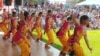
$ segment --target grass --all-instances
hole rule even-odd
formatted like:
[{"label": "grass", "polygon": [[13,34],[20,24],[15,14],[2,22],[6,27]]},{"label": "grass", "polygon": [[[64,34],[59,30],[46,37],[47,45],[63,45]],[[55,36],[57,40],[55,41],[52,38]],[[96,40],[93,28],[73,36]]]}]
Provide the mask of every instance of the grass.
[{"label": "grass", "polygon": [[[90,44],[93,49],[93,52],[91,54],[87,47],[83,38],[82,38],[80,42],[83,49],[86,55],[87,56],[99,56],[100,52],[100,43],[99,45],[100,41],[100,30],[89,30],[87,31],[89,42]],[[57,40],[56,34],[54,40],[55,40],[54,44],[52,46],[60,50],[62,46],[58,39]],[[48,38],[47,37],[45,33],[43,36],[43,41],[46,42]],[[33,34],[36,34],[37,36],[37,34],[34,30]],[[71,34],[73,32],[71,29]]]}]

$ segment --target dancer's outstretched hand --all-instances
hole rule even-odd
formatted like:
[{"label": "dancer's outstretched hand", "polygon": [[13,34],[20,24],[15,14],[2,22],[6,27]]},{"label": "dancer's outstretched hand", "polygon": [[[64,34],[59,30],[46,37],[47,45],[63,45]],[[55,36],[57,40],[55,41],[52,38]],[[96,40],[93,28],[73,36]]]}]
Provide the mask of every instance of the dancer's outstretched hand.
[{"label": "dancer's outstretched hand", "polygon": [[92,54],[92,50],[94,49],[90,48],[89,49]]}]

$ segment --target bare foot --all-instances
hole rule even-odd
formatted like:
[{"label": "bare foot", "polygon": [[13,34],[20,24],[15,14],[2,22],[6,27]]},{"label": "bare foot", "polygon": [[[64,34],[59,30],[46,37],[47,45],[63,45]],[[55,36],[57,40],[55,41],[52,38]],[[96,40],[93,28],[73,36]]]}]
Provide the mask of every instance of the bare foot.
[{"label": "bare foot", "polygon": [[9,38],[4,36],[3,39],[3,40],[7,40]]},{"label": "bare foot", "polygon": [[49,49],[51,48],[47,45],[45,45],[45,49]]},{"label": "bare foot", "polygon": [[36,42],[39,42],[39,39],[37,37]]}]

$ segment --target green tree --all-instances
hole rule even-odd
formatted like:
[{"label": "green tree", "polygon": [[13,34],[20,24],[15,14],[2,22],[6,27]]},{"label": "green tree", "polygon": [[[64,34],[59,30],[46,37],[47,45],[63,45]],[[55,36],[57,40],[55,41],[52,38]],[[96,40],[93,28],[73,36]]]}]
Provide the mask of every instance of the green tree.
[{"label": "green tree", "polygon": [[43,2],[45,0],[30,0],[30,2],[32,2],[36,4],[37,3]]},{"label": "green tree", "polygon": [[78,2],[81,2],[86,0],[78,0]]}]

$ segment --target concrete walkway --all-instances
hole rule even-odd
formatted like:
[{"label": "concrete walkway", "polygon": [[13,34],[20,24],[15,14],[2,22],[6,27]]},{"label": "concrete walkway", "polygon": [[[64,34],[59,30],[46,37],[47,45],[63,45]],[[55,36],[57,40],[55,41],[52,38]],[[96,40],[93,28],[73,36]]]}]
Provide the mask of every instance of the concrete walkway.
[{"label": "concrete walkway", "polygon": [[[36,42],[32,39],[30,40],[31,46],[31,52],[32,52],[31,56],[58,56],[59,52],[60,51],[52,47],[50,49],[46,50],[44,47],[44,44],[46,44],[42,42],[38,43]],[[1,31],[0,33],[0,56],[20,56],[20,49],[16,46],[12,47],[11,42],[10,44],[10,40],[5,40],[7,41],[2,40],[3,33]]]}]

